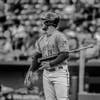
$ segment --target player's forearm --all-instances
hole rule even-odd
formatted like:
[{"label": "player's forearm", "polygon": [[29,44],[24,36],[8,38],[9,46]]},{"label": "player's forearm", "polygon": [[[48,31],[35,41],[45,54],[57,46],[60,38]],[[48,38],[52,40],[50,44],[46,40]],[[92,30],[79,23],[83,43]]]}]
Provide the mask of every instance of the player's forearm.
[{"label": "player's forearm", "polygon": [[33,71],[33,65],[31,64],[28,70],[29,71]]},{"label": "player's forearm", "polygon": [[31,65],[29,69],[29,71],[34,71],[38,69],[40,63],[38,63],[38,57],[39,59],[42,55],[43,54],[37,52],[35,53],[34,54],[32,58],[32,62]]},{"label": "player's forearm", "polygon": [[67,52],[61,52],[57,57],[57,58],[51,61],[50,64],[51,68],[53,66],[55,66],[61,63],[69,57],[69,53]]}]

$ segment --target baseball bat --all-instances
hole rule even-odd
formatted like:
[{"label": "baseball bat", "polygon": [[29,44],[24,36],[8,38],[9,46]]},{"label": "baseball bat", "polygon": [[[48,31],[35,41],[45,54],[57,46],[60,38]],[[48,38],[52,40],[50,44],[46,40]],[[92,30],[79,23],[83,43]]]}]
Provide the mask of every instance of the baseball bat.
[{"label": "baseball bat", "polygon": [[[69,51],[67,52],[71,53],[78,52],[85,49],[90,48],[94,46],[92,43],[91,45],[89,45],[85,47],[80,47],[80,48]],[[45,61],[49,60],[56,59],[56,57],[59,55],[57,54],[55,55],[43,58],[39,58],[38,61],[39,62]],[[34,71],[37,72],[44,69],[44,66],[41,67]]]},{"label": "baseball bat", "polygon": [[[71,53],[78,52],[85,49],[90,48],[91,48],[95,45],[92,44],[90,45],[89,45],[85,47],[80,47],[80,48],[69,51],[67,52]],[[38,61],[39,62],[49,60],[56,58],[58,54],[55,55],[43,58],[39,58]]]},{"label": "baseball bat", "polygon": [[69,53],[78,52],[85,49],[90,48],[91,48],[95,45],[91,44],[85,47],[80,47],[80,48],[69,51]]},{"label": "baseball bat", "polygon": [[[67,52],[71,53],[78,52],[85,49],[91,48],[95,45],[91,44],[85,47],[80,47],[80,48],[69,51]],[[46,58],[41,58],[37,60],[40,62],[49,60],[54,59],[58,56],[56,55],[52,55],[54,56],[50,56]],[[37,71],[44,69],[42,68],[44,67],[40,67]]]}]

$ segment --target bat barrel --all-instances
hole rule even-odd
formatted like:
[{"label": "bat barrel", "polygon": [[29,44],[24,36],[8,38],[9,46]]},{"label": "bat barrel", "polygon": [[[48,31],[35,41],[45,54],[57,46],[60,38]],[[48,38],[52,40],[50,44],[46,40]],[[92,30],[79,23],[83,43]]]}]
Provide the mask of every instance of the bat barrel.
[{"label": "bat barrel", "polygon": [[69,53],[78,52],[81,50],[87,49],[90,48],[91,48],[95,45],[92,44],[85,47],[83,47],[73,50],[69,51]]}]

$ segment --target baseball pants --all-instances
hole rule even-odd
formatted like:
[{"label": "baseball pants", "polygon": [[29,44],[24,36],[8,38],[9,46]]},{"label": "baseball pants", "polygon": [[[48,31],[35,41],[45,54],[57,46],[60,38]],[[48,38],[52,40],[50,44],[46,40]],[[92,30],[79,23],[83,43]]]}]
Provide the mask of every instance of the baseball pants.
[{"label": "baseball pants", "polygon": [[64,69],[58,69],[58,70],[50,72],[51,71],[44,70],[43,75],[43,86],[45,98],[47,100],[69,100],[69,74],[68,70]]}]

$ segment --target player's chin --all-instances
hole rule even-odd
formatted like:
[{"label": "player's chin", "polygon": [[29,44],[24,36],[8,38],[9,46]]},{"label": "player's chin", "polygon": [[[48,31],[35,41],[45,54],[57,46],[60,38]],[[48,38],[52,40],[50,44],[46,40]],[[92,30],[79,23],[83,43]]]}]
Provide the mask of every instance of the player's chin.
[{"label": "player's chin", "polygon": [[47,31],[48,27],[49,26],[43,26],[42,29],[43,31]]}]

